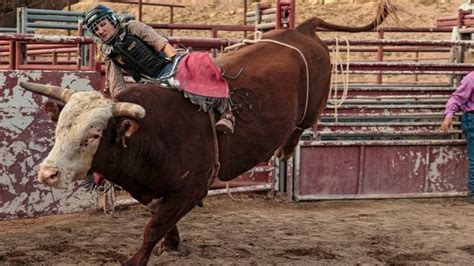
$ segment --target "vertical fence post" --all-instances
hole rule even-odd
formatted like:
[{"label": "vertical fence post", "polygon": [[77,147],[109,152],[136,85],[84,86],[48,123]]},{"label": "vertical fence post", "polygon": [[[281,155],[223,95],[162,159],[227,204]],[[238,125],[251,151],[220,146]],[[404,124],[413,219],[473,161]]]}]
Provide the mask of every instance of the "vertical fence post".
[{"label": "vertical fence post", "polygon": [[291,0],[291,3],[289,17],[289,27],[290,29],[294,29],[296,25],[296,0]]},{"label": "vertical fence post", "polygon": [[[212,28],[211,30],[211,34],[212,38],[217,38],[218,34],[218,30],[216,28]],[[212,48],[212,52],[213,58],[217,58],[218,52],[219,51],[215,48]]]},{"label": "vertical fence post", "polygon": [[[379,61],[383,61],[383,53],[384,55],[383,46],[382,44],[377,47],[377,56],[376,60]],[[382,84],[382,79],[383,79],[382,75],[383,75],[382,73],[378,73],[377,76],[377,84]],[[384,39],[384,31],[381,29],[379,29],[378,32],[378,38],[380,39]]]},{"label": "vertical fence post", "polygon": [[81,66],[83,61],[83,56],[84,58],[85,54],[82,48],[82,46],[80,42],[79,43],[78,41],[77,46],[78,55],[76,63],[77,70],[81,70]]},{"label": "vertical fence post", "polygon": [[24,53],[26,53],[26,44],[20,41],[16,41],[15,50],[15,69],[20,69],[21,65],[24,64],[24,58],[25,60]]},{"label": "vertical fence post", "polygon": [[[173,6],[170,6],[170,24],[173,24],[174,22],[174,10]],[[173,29],[170,29],[170,36],[173,36]]]},{"label": "vertical fence post", "polygon": [[255,24],[256,26],[261,23],[261,13],[260,2],[257,2],[256,5],[255,21]]},{"label": "vertical fence post", "polygon": [[275,16],[276,14],[275,21],[275,29],[277,29],[277,30],[282,28],[282,13],[281,2],[282,1],[278,0],[276,2],[276,7]]},{"label": "vertical fence post", "polygon": [[7,1],[2,1],[2,25],[5,26],[5,19],[6,11],[5,11],[7,7]]},{"label": "vertical fence post", "polygon": [[244,7],[244,15],[243,24],[246,25],[247,23],[246,15],[248,10],[247,9],[247,0],[245,0],[243,1]]},{"label": "vertical fence post", "polygon": [[[90,46],[80,42],[79,41],[77,45],[77,49],[78,63],[77,61],[78,69],[80,70],[82,66],[88,66],[91,59],[90,56],[88,49],[90,49]],[[78,20],[78,29],[77,36],[79,37],[84,35],[83,21],[80,17]]]},{"label": "vertical fence post", "polygon": [[95,43],[92,43],[88,45],[89,53],[89,64],[90,70],[100,71],[100,67],[101,67],[100,63],[96,62],[96,48]]},{"label": "vertical fence post", "polygon": [[458,29],[461,29],[463,25],[463,18],[464,16],[463,11],[462,9],[458,9],[457,16],[456,27],[457,25]]},{"label": "vertical fence post", "polygon": [[22,33],[21,29],[21,25],[22,21],[21,22],[22,12],[22,8],[17,8],[17,18],[16,16],[17,22],[17,33]]},{"label": "vertical fence post", "polygon": [[52,63],[53,65],[57,65],[58,63],[58,54],[55,49],[54,51],[53,49],[52,59]]},{"label": "vertical fence post", "polygon": [[[247,5],[247,0],[244,0],[244,25],[247,25],[247,18],[246,18],[248,10]],[[244,31],[244,38],[248,37],[247,36],[247,31]]]},{"label": "vertical fence post", "polygon": [[13,70],[17,69],[16,63],[15,58],[16,60],[16,41],[12,40],[10,40],[9,43],[9,70]]},{"label": "vertical fence post", "polygon": [[142,22],[142,0],[139,0],[138,5],[138,21]]},{"label": "vertical fence post", "polygon": [[21,33],[24,34],[28,34],[28,8],[24,7],[25,8],[22,8],[21,26]]},{"label": "vertical fence post", "polygon": [[[67,0],[67,11],[69,12],[71,11],[71,7],[70,0]],[[71,30],[69,29],[67,31],[69,37],[71,34]],[[69,56],[68,59],[69,61]]]},{"label": "vertical fence post", "polygon": [[[417,50],[415,53],[415,62],[419,62],[419,53]],[[418,74],[415,74],[415,83],[418,83],[419,79],[418,78]]]}]

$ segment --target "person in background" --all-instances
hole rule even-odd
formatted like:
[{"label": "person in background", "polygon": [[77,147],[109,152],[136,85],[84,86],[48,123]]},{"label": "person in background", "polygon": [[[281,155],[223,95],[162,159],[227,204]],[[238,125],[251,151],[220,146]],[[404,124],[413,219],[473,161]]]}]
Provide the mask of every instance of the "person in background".
[{"label": "person in background", "polygon": [[[136,82],[152,82],[164,84],[176,89],[180,87],[179,83],[173,76],[181,59],[186,59],[184,54],[179,55],[169,43],[167,39],[160,35],[151,27],[139,21],[120,19],[113,10],[103,5],[97,5],[86,13],[85,20],[86,27],[100,46],[101,53],[105,56],[106,80],[106,92],[113,96],[126,87],[122,69],[126,71]],[[226,91],[221,98],[203,95],[196,95],[184,92],[184,96],[188,98],[194,103],[200,105],[204,111],[215,110],[221,113],[220,119],[215,125],[217,130],[227,133],[232,133],[234,129],[235,118],[232,114],[227,82],[217,75],[218,69],[210,58],[208,54],[205,54],[209,68],[214,71],[214,75],[204,80],[204,87],[211,87],[211,82],[224,84]],[[190,84],[197,82],[182,82],[182,86]],[[198,63],[204,64],[201,59],[197,59]]]},{"label": "person in background", "polygon": [[461,127],[466,140],[467,147],[468,163],[469,167],[468,170],[468,197],[471,202],[474,202],[474,92],[474,71],[472,71],[463,78],[457,88],[451,95],[446,105],[445,112],[445,117],[441,124],[441,130],[446,131],[452,128],[453,118],[456,112],[460,110],[464,112],[461,119]]}]

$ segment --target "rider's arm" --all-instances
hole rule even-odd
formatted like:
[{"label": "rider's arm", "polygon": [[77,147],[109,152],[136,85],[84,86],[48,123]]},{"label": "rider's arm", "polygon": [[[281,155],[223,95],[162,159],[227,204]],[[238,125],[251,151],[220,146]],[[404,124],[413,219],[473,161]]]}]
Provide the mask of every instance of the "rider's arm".
[{"label": "rider's arm", "polygon": [[176,53],[175,49],[170,45],[167,39],[160,35],[151,27],[143,23],[136,21],[130,21],[127,26],[131,34],[138,37],[146,43],[152,46],[158,52],[163,51],[167,57],[173,57]]},{"label": "rider's arm", "polygon": [[119,91],[126,88],[126,86],[125,82],[121,68],[117,65],[111,60],[107,59],[105,62],[106,84],[105,88],[106,86],[105,92],[110,94],[112,96],[116,95]]}]

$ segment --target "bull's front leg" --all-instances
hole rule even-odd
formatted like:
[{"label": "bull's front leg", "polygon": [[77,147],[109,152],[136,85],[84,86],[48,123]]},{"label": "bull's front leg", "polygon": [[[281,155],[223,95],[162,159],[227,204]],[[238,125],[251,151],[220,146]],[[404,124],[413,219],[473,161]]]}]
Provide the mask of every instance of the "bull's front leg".
[{"label": "bull's front leg", "polygon": [[178,229],[176,225],[165,235],[165,236],[159,247],[159,252],[160,254],[164,252],[174,251],[178,251],[179,250],[180,238]]},{"label": "bull's front leg", "polygon": [[166,235],[165,243],[179,243],[179,237],[176,224],[180,219],[200,202],[207,195],[207,191],[206,187],[197,192],[195,186],[190,186],[189,189],[182,189],[181,191],[168,195],[164,197],[157,212],[153,216],[145,228],[144,237],[142,245],[139,249],[124,265],[146,265],[153,249],[160,240]]},{"label": "bull's front leg", "polygon": [[[171,251],[177,252],[179,248],[180,241],[179,232],[176,224],[165,236],[159,247],[159,254],[163,254],[161,253]],[[149,203],[145,206],[152,214],[156,214],[158,211],[162,201],[162,197],[158,199],[154,199]]]}]

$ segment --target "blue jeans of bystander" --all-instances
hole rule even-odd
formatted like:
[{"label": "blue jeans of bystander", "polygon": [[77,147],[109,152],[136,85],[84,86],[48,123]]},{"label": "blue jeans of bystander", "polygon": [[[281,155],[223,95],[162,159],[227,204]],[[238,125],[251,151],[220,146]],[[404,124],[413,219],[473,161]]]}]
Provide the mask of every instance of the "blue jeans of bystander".
[{"label": "blue jeans of bystander", "polygon": [[461,125],[466,141],[467,146],[468,164],[469,165],[468,172],[468,195],[470,198],[474,198],[474,113],[464,113],[461,120]]}]

